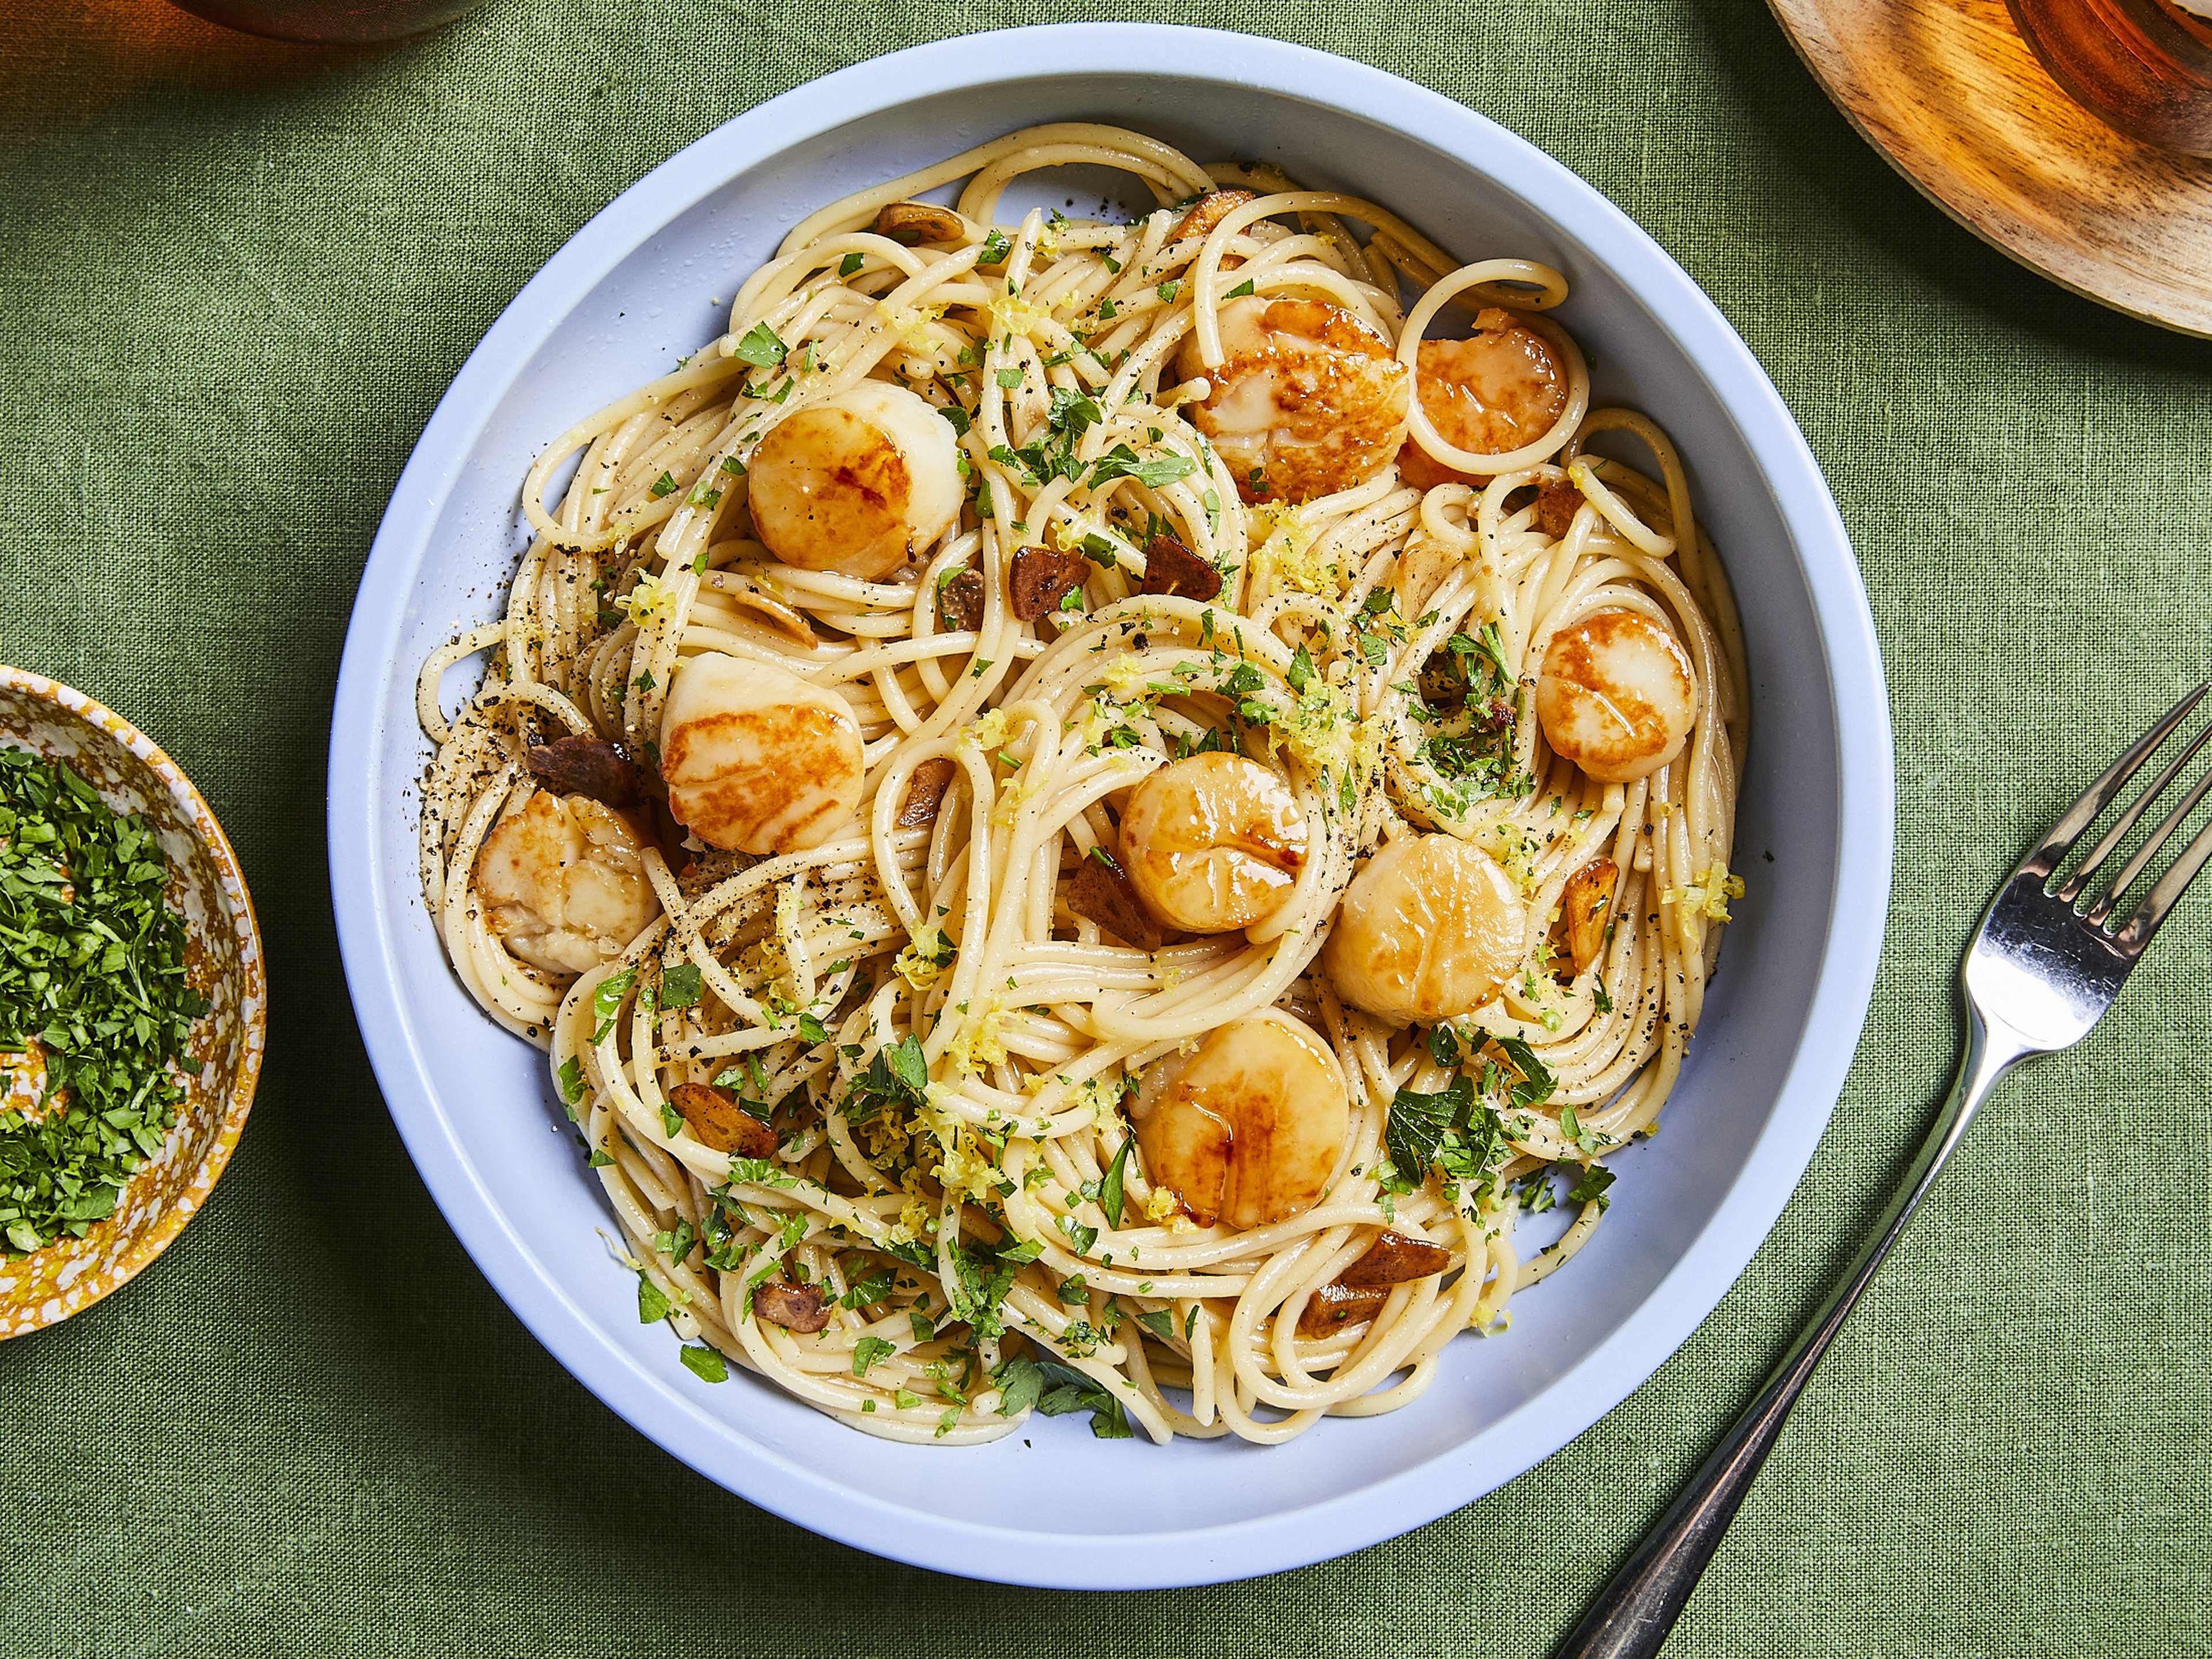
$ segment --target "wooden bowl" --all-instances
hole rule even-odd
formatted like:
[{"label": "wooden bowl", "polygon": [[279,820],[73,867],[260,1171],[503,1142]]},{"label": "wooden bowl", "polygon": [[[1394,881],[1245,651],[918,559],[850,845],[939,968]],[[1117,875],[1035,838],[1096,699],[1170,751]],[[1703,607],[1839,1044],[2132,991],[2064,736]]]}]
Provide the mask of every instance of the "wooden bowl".
[{"label": "wooden bowl", "polygon": [[2212,337],[2212,161],[2158,149],[2110,128],[2062,90],[2030,49],[2003,0],[1768,0],[1785,32],[1824,89],[1861,133],[1922,193],[1956,222],[2021,263],[2095,302],[2181,333]]},{"label": "wooden bowl", "polygon": [[187,980],[210,1006],[192,1027],[187,1050],[200,1066],[187,1073],[178,1118],[159,1154],[142,1165],[126,1185],[114,1212],[80,1238],[65,1237],[27,1256],[0,1252],[0,1340],[58,1322],[119,1287],[161,1253],[201,1206],[231,1157],[252,1103],[265,1041],[266,982],[258,925],[234,852],[205,802],[174,762],[127,721],[81,692],[26,671],[0,665],[0,744],[72,764],[118,812],[143,814],[158,834],[172,866],[167,902],[185,920]]}]

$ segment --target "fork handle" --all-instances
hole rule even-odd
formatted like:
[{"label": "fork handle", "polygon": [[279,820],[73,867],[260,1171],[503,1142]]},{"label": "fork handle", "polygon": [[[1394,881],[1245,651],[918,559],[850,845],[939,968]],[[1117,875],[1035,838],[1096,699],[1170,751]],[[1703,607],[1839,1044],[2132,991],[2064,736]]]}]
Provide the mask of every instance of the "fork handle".
[{"label": "fork handle", "polygon": [[2014,1064],[2033,1050],[2002,1027],[1994,1033],[1978,1011],[1968,1006],[1968,1040],[1953,1086],[1911,1167],[1849,1272],[1812,1322],[1802,1330],[1755,1397],[1677,1499],[1605,1586],[1554,1659],[1650,1659],[1658,1654],[1815,1369],[1923,1199],[1990,1090]]}]

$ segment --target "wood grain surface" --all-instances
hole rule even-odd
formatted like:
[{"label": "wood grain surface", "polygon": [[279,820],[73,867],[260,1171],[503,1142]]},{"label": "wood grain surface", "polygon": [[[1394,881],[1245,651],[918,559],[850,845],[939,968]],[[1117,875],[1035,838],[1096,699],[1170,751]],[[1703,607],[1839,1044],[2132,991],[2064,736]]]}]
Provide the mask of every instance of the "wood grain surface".
[{"label": "wood grain surface", "polygon": [[2078,293],[2123,312],[2185,333],[2212,337],[2212,161],[2154,149],[2117,132],[2072,102],[2032,54],[2001,0],[1768,0],[1785,31],[1824,88],[1870,142],[1917,188],[1955,220],[2014,258]]}]

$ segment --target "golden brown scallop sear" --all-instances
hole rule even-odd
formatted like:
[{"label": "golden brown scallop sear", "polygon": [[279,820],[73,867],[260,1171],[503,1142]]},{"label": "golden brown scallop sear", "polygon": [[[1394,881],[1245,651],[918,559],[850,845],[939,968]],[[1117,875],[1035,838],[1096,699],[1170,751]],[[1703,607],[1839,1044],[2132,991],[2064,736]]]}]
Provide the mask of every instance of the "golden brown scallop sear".
[{"label": "golden brown scallop sear", "polygon": [[1449,1252],[1443,1246],[1388,1229],[1379,1232],[1369,1249],[1340,1274],[1339,1284],[1355,1290],[1385,1288],[1441,1273],[1449,1264]]},{"label": "golden brown scallop sear", "polygon": [[1426,1024],[1468,1013],[1491,999],[1520,962],[1527,943],[1528,911],[1518,890],[1501,866],[1481,850],[1443,833],[1403,835],[1384,845],[1346,888],[1320,959],[1340,997],[1396,1024]]},{"label": "golden brown scallop sear", "polygon": [[966,239],[967,223],[959,213],[939,205],[911,201],[889,203],[879,210],[873,225],[874,233],[908,246],[955,244]]},{"label": "golden brown scallop sear", "polygon": [[1565,939],[1574,975],[1577,976],[1589,970],[1601,952],[1613,917],[1612,904],[1618,883],[1619,867],[1610,857],[1599,857],[1581,868],[1566,883],[1561,894],[1559,930]]},{"label": "golden brown scallop sear", "polygon": [[1261,1227],[1299,1213],[1320,1200],[1343,1151],[1350,1124],[1344,1075],[1332,1050],[1310,1026],[1273,1008],[1217,1027],[1191,1054],[1170,1054],[1146,1068],[1131,1112],[1147,1181],[1174,1194],[1182,1208],[1203,1227],[1217,1221],[1240,1231]]},{"label": "golden brown scallop sear", "polygon": [[1638,612],[1611,608],[1596,611],[1556,631],[1545,653],[1534,702],[1544,734],[1552,750],[1599,781],[1626,783],[1648,775],[1674,759],[1684,747],[1698,713],[1698,696],[1690,657],[1671,632]]},{"label": "golden brown scallop sear", "polygon": [[832,1303],[824,1287],[816,1284],[799,1285],[783,1279],[769,1279],[752,1290],[753,1310],[761,1320],[798,1334],[817,1334],[830,1323]]},{"label": "golden brown scallop sear", "polygon": [[1146,909],[1161,922],[1189,933],[1219,933],[1247,928],[1262,922],[1286,901],[1306,860],[1310,830],[1289,784],[1274,770],[1243,756],[1210,751],[1170,763],[1146,776],[1130,793],[1120,827],[1121,862]]},{"label": "golden brown scallop sear", "polygon": [[1070,910],[1078,916],[1090,920],[1131,946],[1152,952],[1182,937],[1180,933],[1163,927],[1147,910],[1122,867],[1099,848],[1084,856],[1070,879],[1066,897]]},{"label": "golden brown scallop sear", "polygon": [[779,561],[795,567],[878,582],[893,575],[939,538],[957,514],[963,496],[955,434],[930,404],[903,387],[869,379],[788,415],[769,430],[751,455],[745,483],[757,535]]},{"label": "golden brown scallop sear", "polygon": [[1384,470],[1404,441],[1413,376],[1394,356],[1389,341],[1349,311],[1316,301],[1245,296],[1229,302],[1218,313],[1224,362],[1210,369],[1202,362],[1195,333],[1184,342],[1176,371],[1185,381],[1204,376],[1212,386],[1206,399],[1190,408],[1191,418],[1226,463],[1244,501],[1301,503],[1365,483]]},{"label": "golden brown scallop sear", "polygon": [[1338,1280],[1320,1285],[1310,1294],[1297,1322],[1297,1335],[1311,1339],[1324,1339],[1347,1329],[1370,1322],[1381,1310],[1390,1295],[1389,1287],[1351,1288]]},{"label": "golden brown scallop sear", "polygon": [[1087,573],[1090,562],[1081,552],[1049,550],[1037,545],[1018,548],[1012,558],[1009,580],[1010,600],[1017,618],[1027,622],[1037,621],[1054,611],[1066,595],[1081,585]]},{"label": "golden brown scallop sear", "polygon": [[670,1091],[670,1099],[696,1139],[714,1151],[732,1156],[763,1160],[775,1157],[780,1142],[769,1125],[744,1109],[732,1092],[715,1085],[694,1082],[678,1085]]},{"label": "golden brown scallop sear", "polygon": [[1162,534],[1152,537],[1146,548],[1146,567],[1135,591],[1146,596],[1181,597],[1204,604],[1218,597],[1224,585],[1220,573],[1214,566],[1194,554],[1172,536]]},{"label": "golden brown scallop sear", "polygon": [[774,665],[718,653],[703,653],[679,661],[664,710],[660,734],[662,770],[672,813],[678,823],[711,848],[757,854],[785,853],[816,846],[853,821],[860,799],[865,760],[859,727],[844,700]]},{"label": "golden brown scallop sear", "polygon": [[517,958],[550,974],[578,974],[618,957],[660,912],[641,853],[647,836],[635,818],[585,795],[564,796],[541,790],[532,795],[523,809],[501,818],[485,838],[476,860],[475,879],[489,926]]},{"label": "golden brown scallop sear", "polygon": [[637,767],[618,746],[596,736],[568,735],[549,744],[533,744],[526,752],[526,762],[533,777],[544,787],[563,796],[583,796],[615,809],[630,806],[638,799],[641,781]]},{"label": "golden brown scallop sear", "polygon": [[969,568],[949,574],[939,585],[937,595],[938,617],[941,626],[949,632],[974,632],[981,629],[984,616],[987,594],[983,575],[978,571]]},{"label": "golden brown scallop sear", "polygon": [[908,792],[895,822],[901,828],[921,827],[933,823],[939,814],[942,801],[957,770],[954,761],[940,756],[918,763],[910,775]]},{"label": "golden brown scallop sear", "polygon": [[[1475,334],[1466,339],[1423,341],[1418,349],[1416,385],[1421,409],[1440,437],[1453,447],[1476,455],[1502,454],[1522,448],[1544,437],[1565,410],[1568,395],[1567,375],[1556,351],[1542,335],[1500,308],[1487,308],[1478,313]],[[1410,437],[1398,456],[1402,480],[1425,490],[1446,483],[1481,481],[1432,459]]]},{"label": "golden brown scallop sear", "polygon": [[1209,191],[1198,198],[1168,234],[1170,242],[1210,234],[1229,214],[1245,204],[1257,199],[1255,192],[1245,189],[1233,188]]}]

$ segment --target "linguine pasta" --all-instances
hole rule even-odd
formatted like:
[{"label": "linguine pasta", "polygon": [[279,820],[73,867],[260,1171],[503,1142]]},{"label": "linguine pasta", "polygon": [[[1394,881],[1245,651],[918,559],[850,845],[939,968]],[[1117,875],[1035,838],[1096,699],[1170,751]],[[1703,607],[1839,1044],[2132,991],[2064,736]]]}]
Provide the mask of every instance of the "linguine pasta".
[{"label": "linguine pasta", "polygon": [[[1643,414],[1592,407],[1583,356],[1547,314],[1567,294],[1557,270],[1510,257],[1462,267],[1385,208],[1245,167],[1203,167],[1140,134],[1073,123],[1024,131],[821,210],[742,286],[722,337],[550,444],[522,492],[534,532],[499,621],[464,633],[422,668],[419,714],[434,746],[420,827],[425,896],[462,982],[495,1019],[543,1048],[610,1200],[647,1317],[668,1316],[704,1376],[734,1361],[851,1425],[894,1439],[964,1445],[1011,1433],[1032,1409],[1089,1408],[1097,1431],[1287,1440],[1322,1417],[1395,1410],[1421,1395],[1455,1334],[1503,1329],[1509,1298],[1575,1255],[1606,1210],[1604,1155],[1650,1128],[1681,1067],[1718,945],[1744,730],[1735,611],[1672,445]],[[957,510],[884,572],[811,567],[769,549],[765,439],[805,410],[889,408],[878,384],[942,412]],[[1572,714],[1561,643],[1577,628],[1679,663],[1688,697],[1668,758],[1610,782],[1558,750]],[[718,840],[674,753],[702,732],[681,700],[781,678],[789,710],[850,734],[854,787],[792,828],[847,750],[784,748],[762,726],[742,758],[781,818]],[[1468,449],[1421,344],[1432,323],[1468,320],[1528,373],[1534,411],[1503,447]],[[1380,850],[1405,843],[1483,872],[1494,937],[1361,908]],[[1079,162],[1133,174],[1160,207],[1125,224],[995,216],[1018,175]],[[1376,990],[1395,950],[1453,980],[1499,939],[1477,1001],[1405,1018]],[[1277,839],[1210,843],[1176,812],[1225,779],[1271,801]],[[1192,927],[1144,863],[1204,875],[1199,909],[1258,883],[1254,920]],[[1277,1056],[1307,1068],[1257,1117],[1206,1081]],[[1277,426],[1255,443],[1237,424],[1237,365],[1273,364]],[[445,671],[483,653],[483,685],[451,721],[437,702]],[[1554,1206],[1571,1218],[1558,1243],[1524,1255],[1516,1221]],[[1636,441],[1650,471],[1588,451],[1602,432]],[[913,199],[957,184],[951,210]]]}]

